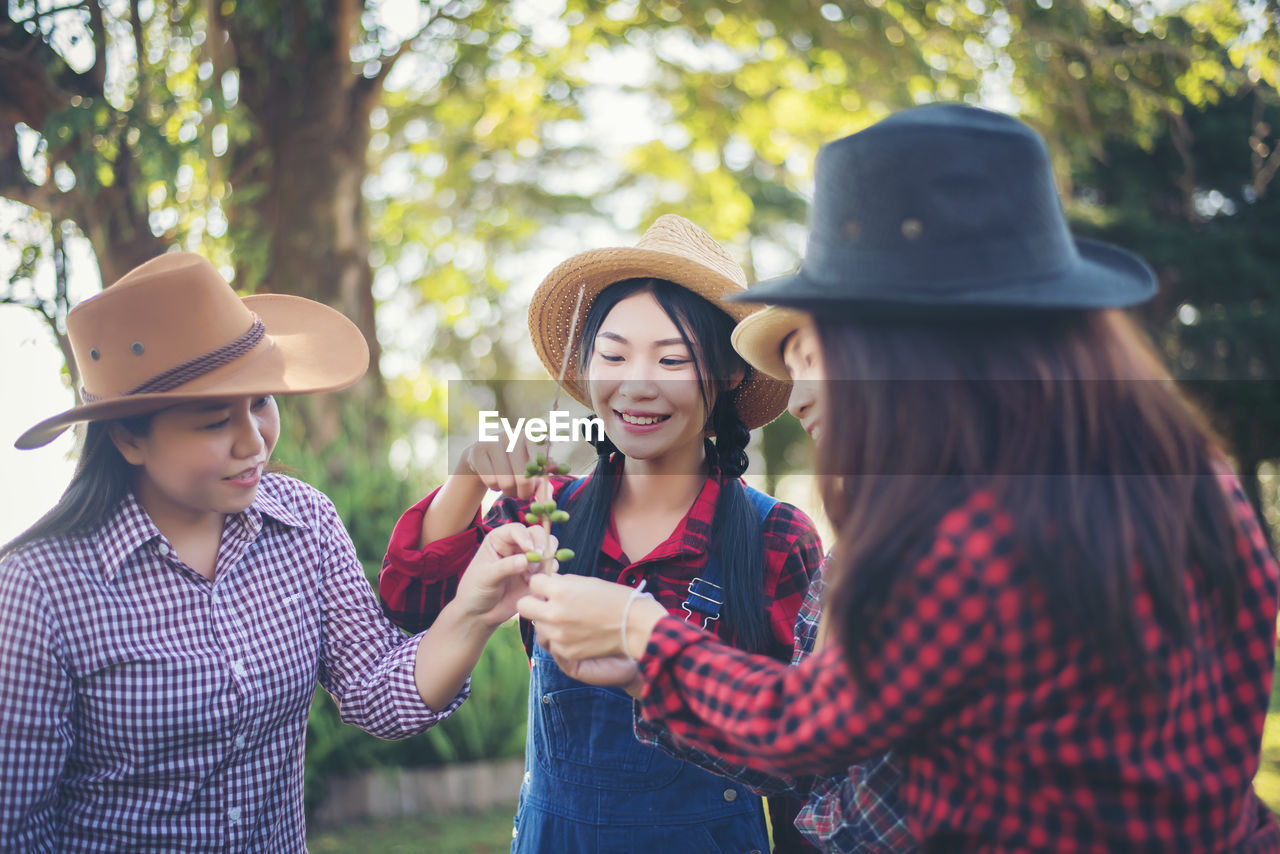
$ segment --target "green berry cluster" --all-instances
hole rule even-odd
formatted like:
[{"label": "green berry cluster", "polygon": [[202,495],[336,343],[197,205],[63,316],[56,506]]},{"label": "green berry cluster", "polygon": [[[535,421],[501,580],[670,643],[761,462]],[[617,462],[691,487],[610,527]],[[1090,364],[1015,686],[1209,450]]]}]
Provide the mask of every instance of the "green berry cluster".
[{"label": "green berry cluster", "polygon": [[529,462],[526,467],[526,477],[535,477],[559,473],[559,466],[553,461],[548,461],[545,455],[539,454],[534,460]]},{"label": "green berry cluster", "polygon": [[[525,516],[526,523],[530,525],[541,525],[549,534],[552,523],[565,523],[570,518],[568,512],[558,509],[554,500],[545,502],[532,502]],[[549,462],[544,455],[539,454],[534,461],[529,462],[526,468],[526,476],[536,477],[559,472],[555,462]],[[562,563],[573,559],[574,553],[571,549],[563,548],[555,551],[554,558]],[[535,551],[528,551],[525,556],[532,563],[542,562],[544,556]]]}]

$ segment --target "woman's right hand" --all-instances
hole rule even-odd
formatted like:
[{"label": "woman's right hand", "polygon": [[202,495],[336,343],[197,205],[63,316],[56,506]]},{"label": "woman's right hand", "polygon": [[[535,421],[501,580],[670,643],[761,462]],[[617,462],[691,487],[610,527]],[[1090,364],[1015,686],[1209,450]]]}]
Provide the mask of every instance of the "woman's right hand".
[{"label": "woman's right hand", "polygon": [[546,447],[521,436],[509,453],[505,437],[495,442],[476,442],[467,447],[462,453],[455,473],[472,475],[479,478],[487,489],[501,492],[506,497],[525,499],[531,498],[542,476],[529,477],[526,473],[528,464],[539,456],[546,454]]},{"label": "woman's right hand", "polygon": [[[558,659],[580,661],[629,655],[633,660],[643,654],[654,625],[667,613],[665,608],[649,596],[637,596],[628,608],[635,591],[630,587],[587,576],[536,574],[529,579],[529,593],[517,602],[520,615],[536,623],[539,642]],[[624,615],[628,618],[625,633],[628,646],[623,646],[624,635],[622,622]]]},{"label": "woman's right hand", "polygon": [[542,568],[531,563],[526,556],[527,552],[554,553],[557,539],[540,528],[516,523],[508,523],[492,530],[483,540],[478,551],[462,575],[455,600],[469,618],[478,620],[492,629],[516,615],[516,602],[528,592],[529,576]]}]

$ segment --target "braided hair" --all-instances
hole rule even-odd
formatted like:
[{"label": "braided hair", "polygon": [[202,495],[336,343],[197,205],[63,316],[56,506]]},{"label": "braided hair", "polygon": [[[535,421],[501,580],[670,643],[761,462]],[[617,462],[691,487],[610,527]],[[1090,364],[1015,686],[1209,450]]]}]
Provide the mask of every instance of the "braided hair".
[{"label": "braided hair", "polygon": [[[769,643],[769,626],[764,604],[764,550],[762,529],[755,509],[740,480],[749,463],[745,449],[751,436],[736,410],[733,390],[724,387],[723,379],[746,369],[729,342],[734,322],[724,311],[680,285],[663,279],[630,279],[610,285],[594,301],[583,324],[577,373],[585,378],[594,349],[594,341],[610,311],[622,300],[637,293],[650,292],[676,327],[689,350],[701,384],[702,398],[709,412],[708,426],[716,438],[706,440],[707,458],[724,476],[713,519],[709,551],[719,553],[725,597],[722,617],[736,646],[751,651],[763,651]],[[607,436],[595,442],[597,461],[590,480],[570,499],[571,517],[564,527],[562,541],[580,557],[561,571],[594,576],[625,457]]]}]

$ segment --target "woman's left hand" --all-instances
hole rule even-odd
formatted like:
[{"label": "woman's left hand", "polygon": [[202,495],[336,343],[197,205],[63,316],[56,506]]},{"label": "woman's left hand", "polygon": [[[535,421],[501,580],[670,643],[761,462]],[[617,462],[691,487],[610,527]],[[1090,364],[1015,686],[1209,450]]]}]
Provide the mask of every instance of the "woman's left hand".
[{"label": "woman's left hand", "polygon": [[[556,657],[557,663],[565,674],[574,679],[588,684],[605,687],[620,687],[639,698],[643,685],[637,665],[623,656],[606,657],[578,660]],[[537,639],[542,643],[540,634]]]},{"label": "woman's left hand", "polygon": [[[595,578],[573,575],[534,575],[529,582],[529,593],[517,602],[518,613],[536,624],[539,640],[556,658],[580,662],[626,656],[622,641],[621,623],[626,604],[633,593],[632,588]],[[633,602],[629,614],[629,631],[635,634],[634,644],[642,652],[652,626],[667,612],[661,605],[646,596]]]}]

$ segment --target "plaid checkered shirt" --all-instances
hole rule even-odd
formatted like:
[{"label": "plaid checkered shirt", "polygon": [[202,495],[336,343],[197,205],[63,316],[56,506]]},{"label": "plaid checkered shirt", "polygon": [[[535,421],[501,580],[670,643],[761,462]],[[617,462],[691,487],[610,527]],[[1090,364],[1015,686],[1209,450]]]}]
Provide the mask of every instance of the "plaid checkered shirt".
[{"label": "plaid checkered shirt", "polygon": [[[642,719],[637,702],[634,724],[638,740],[658,746],[672,755],[743,784],[762,795],[787,795],[803,802],[794,824],[806,840],[825,854],[903,854],[916,850],[917,844],[907,823],[898,789],[903,775],[890,754],[850,767],[846,774],[822,777],[781,778],[732,763],[674,740],[665,726]],[[812,579],[796,620],[793,665],[801,662],[814,652],[821,614],[821,602],[825,586],[825,572],[831,557],[827,554]]]},{"label": "plaid checkered shirt", "polygon": [[347,534],[332,504],[319,491],[283,475],[265,474],[252,507],[227,518],[212,582],[187,567],[131,494],[125,498],[103,526],[85,534],[48,538],[24,547],[0,562],[0,850],[65,852],[133,850],[207,852],[304,852],[303,769],[306,721],[317,681],[335,698],[344,720],[388,740],[415,735],[451,714],[467,696],[468,685],[439,713],[424,706],[414,680],[417,639],[408,638],[383,617]]},{"label": "plaid checkered shirt", "polygon": [[910,825],[925,850],[953,852],[1280,852],[1280,828],[1252,789],[1272,681],[1280,573],[1247,500],[1232,476],[1221,477],[1233,508],[1236,559],[1242,572],[1240,608],[1233,621],[1225,624],[1205,602],[1200,573],[1193,567],[1184,576],[1192,626],[1189,640],[1178,643],[1160,623],[1140,566],[1134,566],[1139,635],[1159,672],[1154,683],[1116,677],[1105,650],[1090,642],[1054,607],[1021,556],[1011,516],[988,491],[977,490],[940,520],[934,537],[894,582],[864,654],[868,687],[861,689],[851,675],[840,644],[830,644],[794,667],[734,650],[677,619],[660,620],[640,664],[646,683],[640,714],[669,728],[676,738],[735,763],[780,777],[835,773],[893,750],[903,776],[899,790]]}]

